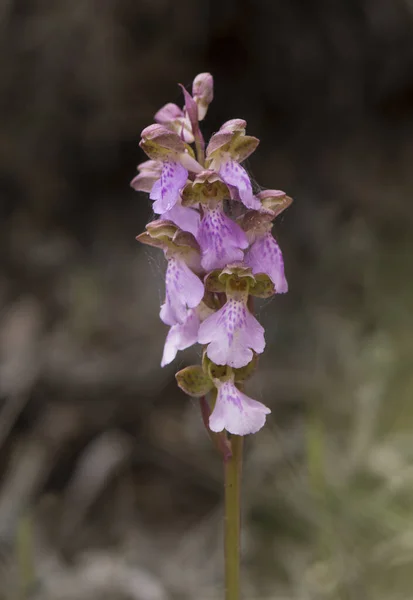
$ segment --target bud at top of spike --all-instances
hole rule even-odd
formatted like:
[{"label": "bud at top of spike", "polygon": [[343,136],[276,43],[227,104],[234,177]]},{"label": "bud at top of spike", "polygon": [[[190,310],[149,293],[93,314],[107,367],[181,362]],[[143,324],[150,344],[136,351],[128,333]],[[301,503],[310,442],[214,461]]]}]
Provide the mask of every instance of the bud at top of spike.
[{"label": "bud at top of spike", "polygon": [[197,105],[198,109],[198,118],[200,121],[203,120],[207,112],[209,104],[213,101],[213,76],[209,73],[201,73],[196,76],[193,82],[192,91],[192,95]]}]

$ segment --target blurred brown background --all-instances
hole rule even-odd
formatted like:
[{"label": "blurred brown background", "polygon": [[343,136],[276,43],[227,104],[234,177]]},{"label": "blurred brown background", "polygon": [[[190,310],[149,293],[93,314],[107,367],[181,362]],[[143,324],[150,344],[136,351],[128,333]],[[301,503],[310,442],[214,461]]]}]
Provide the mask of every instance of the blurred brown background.
[{"label": "blurred brown background", "polygon": [[0,474],[0,598],[48,600],[217,600],[222,598],[222,468],[203,431],[197,405],[175,389],[174,372],[198,357],[196,351],[184,353],[166,370],[159,367],[166,328],[158,320],[164,264],[161,255],[138,246],[134,239],[151,217],[150,201],[129,188],[137,163],[145,159],[138,146],[140,132],[164,102],[181,102],[177,81],[189,86],[197,72],[210,71],[215,77],[215,97],[203,129],[208,136],[229,118],[246,118],[249,132],[263,141],[246,166],[261,187],[282,188],[296,200],[274,227],[284,253],[290,293],[262,304],[258,314],[267,331],[267,350],[248,392],[273,408],[267,428],[247,441],[244,495],[244,595],[250,600],[409,600],[413,593],[413,283],[412,279],[413,169],[413,3],[409,0],[200,0],[2,0],[0,7]]}]

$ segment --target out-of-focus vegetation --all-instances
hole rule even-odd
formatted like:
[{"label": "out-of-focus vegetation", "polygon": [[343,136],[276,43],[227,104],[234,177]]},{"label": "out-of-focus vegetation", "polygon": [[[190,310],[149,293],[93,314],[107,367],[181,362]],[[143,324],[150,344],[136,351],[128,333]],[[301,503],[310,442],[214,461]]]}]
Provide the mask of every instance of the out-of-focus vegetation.
[{"label": "out-of-focus vegetation", "polygon": [[344,2],[189,1],[151,0],[3,0],[0,6],[0,255],[0,599],[109,600],[219,599],[222,594],[222,480],[220,463],[203,431],[198,407],[176,389],[173,372],[191,361],[191,352],[181,355],[170,369],[159,369],[165,329],[158,319],[158,302],[162,296],[162,258],[139,247],[134,240],[151,214],[148,200],[127,187],[143,157],[138,147],[139,133],[163,103],[181,98],[175,82],[190,83],[197,72],[208,70],[214,74],[217,92],[206,123],[208,135],[231,117],[247,118],[249,132],[263,140],[247,167],[261,186],[285,189],[296,201],[275,228],[284,251],[290,293],[259,306],[259,317],[266,328],[268,348],[249,392],[273,408],[267,428],[247,441],[244,494],[244,598],[291,600],[410,600],[413,588],[413,307],[412,257],[413,193],[413,5],[407,0],[348,0]]}]

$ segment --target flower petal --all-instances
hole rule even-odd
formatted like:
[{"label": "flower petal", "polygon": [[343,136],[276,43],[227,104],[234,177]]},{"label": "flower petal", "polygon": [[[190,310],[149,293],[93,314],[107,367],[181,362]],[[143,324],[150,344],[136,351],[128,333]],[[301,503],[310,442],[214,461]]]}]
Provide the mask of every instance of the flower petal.
[{"label": "flower petal", "polygon": [[182,109],[180,109],[175,103],[168,103],[161,108],[154,116],[154,120],[175,132],[182,138],[184,142],[192,143],[194,140],[191,128],[191,124],[187,116]]},{"label": "flower petal", "polygon": [[244,256],[243,249],[248,248],[248,241],[246,236],[241,227],[224,214],[221,206],[213,208],[205,207],[204,214],[198,232],[197,239],[202,251],[202,267],[207,271],[223,267],[232,262],[242,261]]},{"label": "flower petal", "polygon": [[270,413],[270,409],[263,404],[249,397],[236,388],[232,380],[218,384],[218,393],[215,407],[210,417],[209,422],[210,429],[215,432],[219,432],[224,429],[235,435],[244,435],[255,433],[262,428],[265,423],[266,415]]},{"label": "flower petal", "polygon": [[281,250],[278,244],[270,232],[258,237],[245,254],[244,262],[248,266],[252,268],[253,274],[262,273],[266,273],[271,279],[274,284],[276,293],[286,293],[288,290],[288,285],[284,271],[284,264]]},{"label": "flower petal", "polygon": [[179,118],[183,117],[183,111],[176,104],[172,103],[166,103],[162,108],[158,110],[153,119],[160,124],[167,125],[172,122]]},{"label": "flower petal", "polygon": [[238,191],[241,200],[247,208],[258,210],[261,206],[260,202],[253,194],[251,183],[248,175],[244,168],[237,162],[229,158],[221,163],[219,169],[219,173],[224,182],[228,185],[234,186]]},{"label": "flower petal", "polygon": [[218,311],[206,319],[200,326],[198,340],[200,344],[208,344],[207,355],[216,365],[228,365],[235,368],[240,368],[248,364],[253,358],[253,350],[258,353],[263,352],[265,346],[264,329],[250,312],[243,301],[229,298],[225,305]]},{"label": "flower petal", "polygon": [[201,281],[190,269],[183,260],[173,257],[169,259],[166,274],[166,292],[165,303],[161,306],[160,317],[165,324],[173,326],[178,323],[183,323],[187,315],[187,307],[194,308],[201,302],[204,294],[204,285]]},{"label": "flower petal", "polygon": [[188,176],[188,172],[180,163],[173,161],[167,161],[163,163],[161,177],[153,186],[150,195],[150,199],[155,200],[153,207],[154,212],[158,214],[162,214],[173,208],[179,198],[179,192],[185,184]]},{"label": "flower petal", "polygon": [[172,326],[169,331],[166,339],[161,364],[162,368],[174,360],[178,351],[183,350],[191,346],[197,342],[197,337],[199,326],[199,318],[195,310],[189,309],[183,322]]},{"label": "flower petal", "polygon": [[165,212],[161,217],[162,219],[171,221],[183,231],[190,232],[196,237],[200,223],[200,216],[199,212],[191,208],[182,206],[180,198],[173,208]]},{"label": "flower petal", "polygon": [[245,332],[246,340],[249,344],[252,349],[258,354],[262,353],[265,348],[265,338],[264,336],[265,330],[252,313],[247,309],[246,321],[247,320]]}]

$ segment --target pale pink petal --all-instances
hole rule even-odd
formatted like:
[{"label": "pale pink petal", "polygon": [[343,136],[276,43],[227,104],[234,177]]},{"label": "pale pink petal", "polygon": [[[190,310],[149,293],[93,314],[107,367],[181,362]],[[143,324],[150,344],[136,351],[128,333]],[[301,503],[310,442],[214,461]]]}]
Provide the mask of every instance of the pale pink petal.
[{"label": "pale pink petal", "polygon": [[262,326],[250,311],[247,311],[246,317],[247,325],[246,323],[245,333],[247,340],[249,343],[251,348],[258,354],[262,353],[265,348],[265,340],[264,335],[265,331]]},{"label": "pale pink petal", "polygon": [[197,240],[201,248],[202,254],[202,267],[207,271],[223,267],[230,263],[235,262],[242,261],[244,256],[243,249],[248,248],[248,241],[246,235],[241,227],[224,214],[222,208],[218,206],[214,208],[205,207],[204,214],[198,231]]},{"label": "pale pink petal", "polygon": [[225,429],[230,433],[236,435],[244,435],[255,433],[262,428],[265,423],[266,415],[270,413],[270,409],[263,404],[249,397],[236,388],[233,381],[230,380],[222,383],[218,383],[218,391],[216,403],[213,411],[211,414],[209,422],[210,429],[215,432],[219,432]]},{"label": "pale pink petal", "polygon": [[204,169],[197,161],[197,160],[190,155],[189,152],[184,152],[179,154],[179,160],[182,166],[188,170],[194,173],[201,173]]},{"label": "pale pink petal", "polygon": [[249,311],[245,303],[241,300],[229,298],[226,304],[218,311],[206,319],[200,326],[198,340],[200,344],[208,344],[207,355],[215,364],[226,365],[237,368],[247,365],[253,358],[253,350],[258,353],[262,352],[265,346],[264,331],[262,327]]},{"label": "pale pink petal", "polygon": [[183,140],[188,143],[192,143],[194,140],[191,127],[191,124],[187,116],[182,109],[179,108],[176,104],[168,103],[159,110],[155,115],[154,120],[179,134]]},{"label": "pale pink petal", "polygon": [[219,324],[224,307],[208,316],[202,323],[199,330],[198,338],[198,342],[202,344],[207,344],[217,335],[217,330],[220,326]]},{"label": "pale pink petal", "polygon": [[153,187],[159,176],[155,175],[151,175],[140,173],[135,176],[133,180],[130,182],[130,186],[136,191],[140,191],[150,193]]},{"label": "pale pink petal", "polygon": [[154,184],[159,178],[161,176],[162,168],[162,162],[151,160],[147,160],[137,166],[139,173],[130,183],[131,187],[137,191],[141,191],[149,193],[152,189]]},{"label": "pale pink petal", "polygon": [[166,288],[165,303],[161,306],[160,318],[165,324],[172,325],[179,323],[183,323],[187,314],[187,308],[195,308],[202,300],[204,293],[204,285],[200,279],[192,272],[183,260],[172,257],[168,262],[166,274]]},{"label": "pale pink petal", "polygon": [[182,206],[180,198],[173,208],[165,212],[161,217],[162,220],[170,220],[183,231],[190,232],[196,237],[200,223],[200,216],[199,212],[191,208]]},{"label": "pale pink petal", "polygon": [[187,311],[186,319],[181,323],[173,325],[169,331],[166,339],[161,364],[162,368],[174,360],[178,351],[183,350],[191,346],[197,342],[197,337],[199,326],[199,319],[195,310],[191,309]]},{"label": "pale pink petal", "polygon": [[179,118],[183,117],[183,111],[176,104],[172,103],[167,103],[155,114],[154,119],[157,122],[166,125],[174,121]]},{"label": "pale pink petal", "polygon": [[247,208],[259,210],[258,209],[262,207],[260,201],[254,196],[249,176],[243,167],[234,160],[229,159],[222,162],[219,169],[219,173],[222,179],[226,184],[234,186],[238,191],[241,200]]},{"label": "pale pink petal", "polygon": [[162,171],[160,179],[156,181],[151,190],[150,199],[155,200],[153,207],[154,212],[158,214],[162,214],[173,208],[180,196],[180,191],[187,181],[188,172],[180,163],[172,161],[168,161],[163,163]]},{"label": "pale pink petal", "polygon": [[268,275],[274,284],[276,293],[286,293],[288,290],[288,285],[284,271],[284,264],[281,250],[278,244],[270,232],[258,237],[245,254],[244,263],[248,266],[252,268],[253,274],[264,273]]}]

